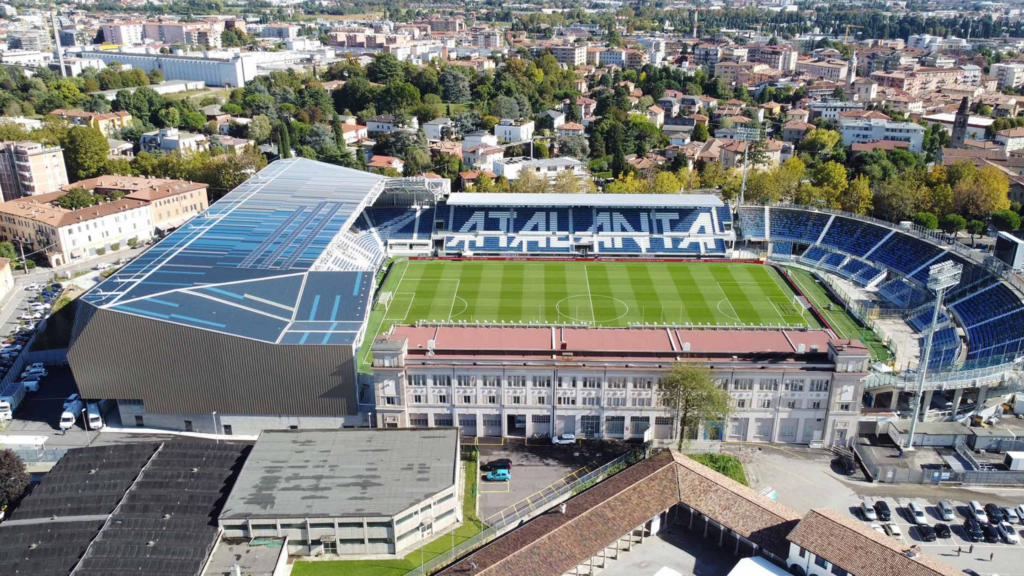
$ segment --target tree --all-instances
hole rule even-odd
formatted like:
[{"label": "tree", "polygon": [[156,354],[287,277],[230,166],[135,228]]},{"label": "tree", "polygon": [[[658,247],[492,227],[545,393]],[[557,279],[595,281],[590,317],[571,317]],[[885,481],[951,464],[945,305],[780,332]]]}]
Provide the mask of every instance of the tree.
[{"label": "tree", "polygon": [[842,210],[856,214],[863,215],[871,211],[873,195],[870,185],[869,179],[863,175],[859,175],[849,182],[849,186],[844,192],[840,194],[839,203]]},{"label": "tree", "polygon": [[549,185],[547,178],[539,176],[534,172],[529,170],[520,171],[518,178],[511,183],[510,191],[516,193],[543,193],[548,191]]},{"label": "tree", "polygon": [[967,222],[965,218],[957,214],[946,214],[940,219],[939,226],[940,229],[948,234],[955,235],[966,228]]},{"label": "tree", "polygon": [[874,212],[876,216],[894,222],[910,219],[916,210],[918,201],[923,195],[920,182],[912,178],[901,178],[895,177],[886,180],[880,184],[874,197]]},{"label": "tree", "polygon": [[938,228],[938,218],[936,215],[929,212],[917,212],[913,218],[913,222],[918,225],[929,230],[934,230]]},{"label": "tree", "polygon": [[63,149],[64,161],[70,179],[75,182],[104,174],[107,161],[109,147],[106,138],[99,130],[84,126],[75,126],[70,128],[64,138],[60,143]]},{"label": "tree", "polygon": [[286,126],[283,126],[279,134],[278,148],[280,159],[286,159],[291,158],[291,145],[289,131]]},{"label": "tree", "polygon": [[731,411],[732,401],[728,391],[717,386],[708,367],[690,363],[676,363],[668,374],[658,379],[658,388],[661,404],[672,411],[678,424],[677,449],[682,450],[683,444],[691,432],[695,434],[699,425],[706,422],[715,423],[727,421]]},{"label": "tree", "polygon": [[387,53],[380,53],[375,56],[373,61],[367,67],[367,76],[370,81],[382,84],[386,84],[393,81],[402,81],[404,78],[404,69],[403,65],[394,55]]},{"label": "tree", "polygon": [[590,151],[589,143],[585,137],[581,135],[573,135],[569,136],[559,136],[558,141],[559,156],[569,157],[584,161],[589,157]]},{"label": "tree", "polygon": [[71,189],[66,193],[58,198],[53,202],[59,207],[68,210],[76,210],[95,205],[99,200],[91,194],[85,189],[80,187],[76,187]]},{"label": "tree", "polygon": [[588,178],[584,179],[579,177],[570,170],[564,170],[557,173],[551,185],[552,192],[559,193],[584,193],[589,192],[592,181]]},{"label": "tree", "polygon": [[1010,232],[1019,229],[1021,225],[1021,219],[1019,215],[1011,210],[1007,210],[994,211],[991,215],[992,224],[999,230],[1005,232]]},{"label": "tree", "polygon": [[953,189],[953,205],[956,212],[970,217],[979,218],[991,213],[1008,209],[1010,204],[1008,196],[1009,181],[1006,175],[998,168],[988,165],[978,170],[969,160],[955,164],[947,169],[949,179]]},{"label": "tree", "polygon": [[973,246],[975,241],[975,237],[982,234],[986,231],[986,224],[982,221],[977,219],[968,221],[966,225],[966,229],[971,236],[972,246]]},{"label": "tree", "polygon": [[269,118],[264,115],[258,115],[253,117],[247,128],[247,137],[259,144],[264,142],[270,137],[272,128]]},{"label": "tree", "polygon": [[656,175],[652,184],[650,191],[654,193],[671,194],[678,194],[683,186],[674,173],[667,171],[662,171]]},{"label": "tree", "polygon": [[645,193],[649,191],[649,186],[646,180],[635,178],[633,172],[627,172],[618,177],[612,182],[605,187],[605,193],[611,193],[626,194],[633,193]]},{"label": "tree", "polygon": [[839,206],[839,201],[841,196],[848,188],[847,172],[844,166],[834,161],[830,161],[818,166],[812,173],[811,181],[813,185],[821,189],[821,203],[830,208],[835,208]]},{"label": "tree", "polygon": [[469,101],[472,97],[469,82],[465,75],[455,70],[454,67],[449,66],[442,71],[439,77],[439,81],[442,99],[447,102],[461,103]]},{"label": "tree", "polygon": [[692,132],[691,137],[692,141],[702,142],[706,142],[709,137],[708,130],[706,126],[703,122],[697,122]]},{"label": "tree", "polygon": [[5,449],[0,452],[0,509],[9,505],[20,497],[29,485],[30,477],[22,460],[15,452],[9,449]]}]

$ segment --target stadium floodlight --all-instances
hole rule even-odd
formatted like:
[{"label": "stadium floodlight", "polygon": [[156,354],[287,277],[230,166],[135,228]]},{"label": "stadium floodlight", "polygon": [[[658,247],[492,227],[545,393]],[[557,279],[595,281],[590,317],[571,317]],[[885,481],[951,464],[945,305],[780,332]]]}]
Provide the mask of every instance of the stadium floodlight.
[{"label": "stadium floodlight", "polygon": [[760,128],[741,127],[736,129],[737,139],[744,142],[744,150],[743,163],[742,178],[739,202],[740,206],[744,203],[745,191],[748,169],[748,151],[750,146],[750,142],[758,140],[761,136]]},{"label": "stadium floodlight", "polygon": [[[914,397],[914,410],[906,445],[904,450],[912,450],[914,436],[921,408],[921,404],[934,335],[938,321],[943,296],[946,290],[959,284],[962,276],[963,265],[952,261],[946,261],[930,267],[927,283],[928,289],[936,293],[931,323],[925,339],[925,345],[919,370],[917,387]],[[894,389],[893,394],[898,394],[898,390]]]}]

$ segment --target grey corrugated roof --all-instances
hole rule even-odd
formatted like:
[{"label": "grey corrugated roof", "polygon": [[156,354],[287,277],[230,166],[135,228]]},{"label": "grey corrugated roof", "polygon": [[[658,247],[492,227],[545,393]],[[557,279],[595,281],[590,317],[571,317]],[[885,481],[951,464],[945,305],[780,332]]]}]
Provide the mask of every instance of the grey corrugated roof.
[{"label": "grey corrugated roof", "polygon": [[447,204],[451,206],[505,206],[576,207],[584,206],[630,208],[685,207],[716,207],[724,205],[721,199],[714,195],[706,194],[559,194],[555,193],[533,194],[505,193],[456,193],[449,196]]},{"label": "grey corrugated roof", "polygon": [[263,432],[248,458],[221,514],[220,519],[269,518],[390,516],[409,508],[453,485],[458,458],[458,433],[456,428],[433,428],[429,429],[382,429],[284,430]]}]

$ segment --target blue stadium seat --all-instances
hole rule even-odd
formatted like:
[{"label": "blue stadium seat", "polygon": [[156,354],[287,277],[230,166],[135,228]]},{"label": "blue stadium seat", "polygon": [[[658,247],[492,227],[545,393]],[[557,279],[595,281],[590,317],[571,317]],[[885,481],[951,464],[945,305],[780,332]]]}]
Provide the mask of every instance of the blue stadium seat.
[{"label": "blue stadium seat", "polygon": [[792,260],[793,252],[793,244],[789,242],[772,242],[772,258],[776,260]]},{"label": "blue stadium seat", "polygon": [[855,256],[862,257],[870,251],[889,234],[890,230],[878,225],[837,216],[833,221],[822,240],[821,244],[829,246]]},{"label": "blue stadium seat", "polygon": [[805,251],[803,255],[800,256],[799,261],[810,266],[816,266],[830,253],[823,248],[816,246],[812,246]]},{"label": "blue stadium seat", "polygon": [[738,207],[739,227],[743,237],[750,239],[763,239],[765,236],[765,227],[764,208],[758,207]]},{"label": "blue stadium seat", "polygon": [[830,216],[826,214],[801,210],[778,208],[772,208],[769,213],[770,221],[770,234],[772,239],[787,240],[812,244],[816,242],[828,221]]},{"label": "blue stadium seat", "polygon": [[895,233],[870,255],[870,259],[880,263],[906,276],[911,274],[940,254],[941,249],[924,241],[902,233]]},{"label": "blue stadium seat", "polygon": [[841,265],[846,261],[847,257],[845,254],[831,252],[824,257],[819,263],[819,267],[834,272],[836,272]]}]

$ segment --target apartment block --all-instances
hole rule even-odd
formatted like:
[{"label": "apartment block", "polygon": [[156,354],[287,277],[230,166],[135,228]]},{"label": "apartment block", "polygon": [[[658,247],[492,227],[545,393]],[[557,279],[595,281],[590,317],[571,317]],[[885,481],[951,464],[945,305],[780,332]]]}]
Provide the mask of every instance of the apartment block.
[{"label": "apartment block", "polygon": [[911,122],[896,122],[888,120],[875,118],[865,118],[853,120],[844,120],[840,128],[843,144],[849,146],[855,143],[868,143],[880,141],[908,142],[908,150],[912,152],[921,152],[925,127]]},{"label": "apartment block", "polygon": [[26,141],[22,142],[0,142],[0,189],[5,203],[18,198],[53,192],[68,184],[68,178],[61,147],[48,147],[36,142]]},{"label": "apartment block", "polygon": [[144,26],[142,22],[116,22],[114,23],[107,23],[102,25],[103,37],[106,43],[130,46],[135,45],[140,45],[144,43]]},{"label": "apartment block", "polygon": [[586,63],[587,46],[582,45],[572,45],[568,46],[553,46],[551,49],[552,54],[559,63],[571,67],[580,66]]}]

